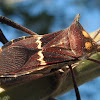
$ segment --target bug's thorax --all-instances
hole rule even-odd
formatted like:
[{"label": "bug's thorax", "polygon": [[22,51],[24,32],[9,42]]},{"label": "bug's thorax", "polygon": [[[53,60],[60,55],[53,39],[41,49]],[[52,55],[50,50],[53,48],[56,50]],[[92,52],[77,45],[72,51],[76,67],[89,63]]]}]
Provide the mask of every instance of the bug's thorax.
[{"label": "bug's thorax", "polygon": [[[83,57],[84,56],[85,58],[85,55],[88,56],[91,54],[93,54],[91,53],[96,51],[97,44],[96,46],[96,44],[87,32],[86,32],[78,21],[73,22],[72,24],[69,28],[68,32],[68,36],[70,44],[70,47],[72,51],[75,55],[75,57]],[[75,31],[72,31],[73,30]]]}]

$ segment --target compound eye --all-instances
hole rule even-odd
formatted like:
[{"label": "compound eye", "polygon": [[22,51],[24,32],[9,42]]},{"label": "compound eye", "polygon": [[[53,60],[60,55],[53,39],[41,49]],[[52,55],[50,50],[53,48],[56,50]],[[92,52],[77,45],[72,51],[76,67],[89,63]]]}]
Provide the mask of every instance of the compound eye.
[{"label": "compound eye", "polygon": [[85,49],[87,50],[91,50],[92,48],[92,43],[90,42],[86,42],[85,45]]}]

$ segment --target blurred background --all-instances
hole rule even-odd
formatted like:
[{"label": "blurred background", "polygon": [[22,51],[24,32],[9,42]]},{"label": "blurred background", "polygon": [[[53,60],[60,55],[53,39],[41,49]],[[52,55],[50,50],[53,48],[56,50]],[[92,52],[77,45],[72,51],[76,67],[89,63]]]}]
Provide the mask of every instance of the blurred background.
[{"label": "blurred background", "polygon": [[[80,18],[80,22],[84,28],[88,33],[92,32],[96,30],[100,27],[100,1],[98,0],[0,0],[0,15],[6,16],[7,17],[22,25],[39,34],[45,34],[57,31],[65,28],[69,26],[73,21],[76,14],[80,13],[81,17]],[[92,81],[82,85],[79,88],[82,100],[100,100],[100,78],[97,78],[93,80]],[[12,39],[18,38],[19,37],[29,35],[25,33],[24,33],[9,26],[2,24],[0,24],[0,27],[5,35],[9,41]],[[56,98],[59,100],[74,100],[76,99],[75,95],[74,90],[70,91],[71,92],[66,93],[59,97]],[[0,43],[0,46],[2,46],[2,43]]]}]

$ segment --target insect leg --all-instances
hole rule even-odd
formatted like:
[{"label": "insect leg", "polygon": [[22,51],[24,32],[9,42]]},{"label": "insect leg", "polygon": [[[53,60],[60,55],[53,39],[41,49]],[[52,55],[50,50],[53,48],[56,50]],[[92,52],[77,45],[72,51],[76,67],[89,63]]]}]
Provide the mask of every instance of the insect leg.
[{"label": "insect leg", "polygon": [[74,73],[71,65],[68,65],[70,69],[72,76],[74,87],[77,99],[77,100],[81,100],[80,94],[78,88],[76,80],[75,75]]},{"label": "insect leg", "polygon": [[9,19],[6,17],[0,15],[0,22],[6,24],[10,26],[12,26],[12,27],[27,33],[31,35],[37,35],[37,33],[33,32],[30,30],[18,24],[10,19]]},{"label": "insect leg", "polygon": [[8,42],[8,41],[4,35],[1,29],[0,30],[0,41],[4,44]]},{"label": "insect leg", "polygon": [[99,63],[100,65],[100,61],[93,59],[89,58],[86,60],[94,61],[92,62]]}]

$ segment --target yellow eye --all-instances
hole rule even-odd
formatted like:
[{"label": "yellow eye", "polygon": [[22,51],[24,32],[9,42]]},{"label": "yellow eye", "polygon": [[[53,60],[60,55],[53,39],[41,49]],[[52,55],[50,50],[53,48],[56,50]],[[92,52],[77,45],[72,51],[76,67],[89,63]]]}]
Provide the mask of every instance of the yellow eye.
[{"label": "yellow eye", "polygon": [[85,43],[85,47],[87,50],[91,50],[92,48],[92,43],[91,42],[87,42]]},{"label": "yellow eye", "polygon": [[82,34],[85,36],[83,37],[90,38],[90,36],[86,31],[82,31]]}]

